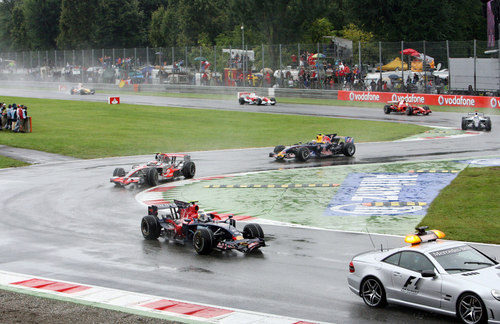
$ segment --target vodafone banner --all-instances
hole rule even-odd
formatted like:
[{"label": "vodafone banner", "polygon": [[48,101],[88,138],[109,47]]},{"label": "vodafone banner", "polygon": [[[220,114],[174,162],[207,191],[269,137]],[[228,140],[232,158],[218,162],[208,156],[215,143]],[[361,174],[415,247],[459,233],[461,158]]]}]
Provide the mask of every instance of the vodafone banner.
[{"label": "vodafone banner", "polygon": [[421,105],[449,106],[453,106],[473,108],[500,108],[500,97],[469,96],[459,95],[447,95],[427,94],[405,93],[379,92],[357,91],[338,91],[338,100],[369,102],[377,102],[386,103],[390,101],[398,101],[404,99],[409,103]]}]

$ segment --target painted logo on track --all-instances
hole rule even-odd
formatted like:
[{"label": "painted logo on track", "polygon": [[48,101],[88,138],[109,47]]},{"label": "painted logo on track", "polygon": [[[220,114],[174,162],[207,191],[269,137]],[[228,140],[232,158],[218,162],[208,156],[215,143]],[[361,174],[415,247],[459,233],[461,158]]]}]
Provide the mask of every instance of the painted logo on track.
[{"label": "painted logo on track", "polygon": [[342,184],[339,190],[327,207],[325,211],[325,215],[330,216],[343,216],[348,215],[373,216],[410,214],[415,215],[425,215],[426,209],[429,203],[436,197],[440,190],[446,186],[456,177],[456,173],[372,173],[353,173],[348,175]]}]

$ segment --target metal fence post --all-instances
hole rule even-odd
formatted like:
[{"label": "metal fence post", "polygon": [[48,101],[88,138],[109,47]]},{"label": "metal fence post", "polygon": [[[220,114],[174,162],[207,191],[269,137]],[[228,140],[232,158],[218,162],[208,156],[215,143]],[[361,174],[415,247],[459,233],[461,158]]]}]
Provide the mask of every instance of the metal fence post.
[{"label": "metal fence post", "polygon": [[149,47],[146,47],[146,64],[149,65]]},{"label": "metal fence post", "polygon": [[102,57],[102,63],[106,62],[105,61],[105,53],[103,47],[101,50],[102,55],[101,59]]},{"label": "metal fence post", "polygon": [[116,49],[112,48],[112,66],[115,62],[115,50]]},{"label": "metal fence post", "polygon": [[217,72],[217,47],[218,46],[214,45],[214,70],[216,74]]},{"label": "metal fence post", "polygon": [[38,68],[40,68],[41,67],[40,62],[40,51],[37,51],[38,64]]},{"label": "metal fence post", "polygon": [[[379,67],[380,77],[380,82],[382,82],[382,52],[381,43],[379,40],[379,65],[380,63]],[[378,82],[377,83],[378,85]]]},{"label": "metal fence post", "polygon": [[426,70],[427,72],[426,63],[426,44],[424,39],[423,44],[423,48],[424,58],[423,63],[424,81],[424,93],[427,93],[427,75]]},{"label": "metal fence post", "polygon": [[402,63],[401,67],[402,79],[402,85],[404,85],[404,58],[403,54],[404,48],[404,42],[402,39],[401,44],[401,61]]},{"label": "metal fence post", "polygon": [[262,66],[263,72],[264,74],[265,62],[265,55],[264,48],[264,44],[261,44],[262,50]]},{"label": "metal fence post", "polygon": [[450,62],[449,42],[447,39],[446,42],[447,57],[448,71],[448,89],[450,89],[451,81],[451,75],[452,77]]},{"label": "metal fence post", "polygon": [[185,48],[185,60],[186,72],[188,68],[188,60],[187,49],[187,45]]},{"label": "metal fence post", "polygon": [[134,63],[132,64],[136,65],[137,63],[137,48],[134,48]]},{"label": "metal fence post", "polygon": [[94,49],[91,49],[91,65],[94,66],[95,66],[95,56]]},{"label": "metal fence post", "polygon": [[474,82],[474,91],[475,93],[477,91],[476,84],[477,86],[476,81],[476,63],[477,59],[476,50],[476,39],[474,39],[474,80],[473,78]]},{"label": "metal fence post", "polygon": [[358,41],[358,68],[359,66],[358,71],[360,72],[358,72],[361,76],[362,67],[361,69],[362,64],[361,59],[361,43],[362,42]]},{"label": "metal fence post", "polygon": [[[498,60],[499,58],[498,67],[498,74],[499,72],[498,79],[498,83],[497,96],[499,96],[500,94],[500,39],[499,37],[498,44]],[[499,23],[498,28],[500,28],[500,24]]]},{"label": "metal fence post", "polygon": [[172,47],[172,67],[174,65],[175,61],[175,51],[173,45]]},{"label": "metal fence post", "polygon": [[122,62],[126,57],[126,50],[127,49],[123,48],[123,55]]}]

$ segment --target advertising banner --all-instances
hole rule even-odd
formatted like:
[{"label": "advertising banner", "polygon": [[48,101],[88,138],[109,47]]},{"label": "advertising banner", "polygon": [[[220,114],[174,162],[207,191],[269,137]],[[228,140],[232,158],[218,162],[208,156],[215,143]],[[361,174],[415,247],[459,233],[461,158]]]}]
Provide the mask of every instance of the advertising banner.
[{"label": "advertising banner", "polygon": [[451,106],[454,107],[481,108],[500,108],[500,97],[473,96],[459,95],[428,94],[408,93],[378,92],[362,91],[338,91],[338,100],[366,102],[375,102],[386,103],[390,101],[397,101],[405,99],[407,103],[419,105]]}]

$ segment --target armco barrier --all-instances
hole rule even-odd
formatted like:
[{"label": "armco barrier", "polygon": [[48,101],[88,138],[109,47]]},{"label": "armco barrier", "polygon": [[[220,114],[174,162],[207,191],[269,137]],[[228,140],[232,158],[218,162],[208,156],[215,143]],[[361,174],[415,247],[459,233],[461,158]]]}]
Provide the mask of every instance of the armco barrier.
[{"label": "armco barrier", "polygon": [[405,93],[381,92],[353,91],[338,91],[338,99],[340,100],[364,102],[375,102],[386,103],[390,101],[398,101],[404,99],[409,103],[423,105],[448,106],[456,107],[479,108],[500,108],[500,97],[471,96],[457,95],[429,94]]}]

